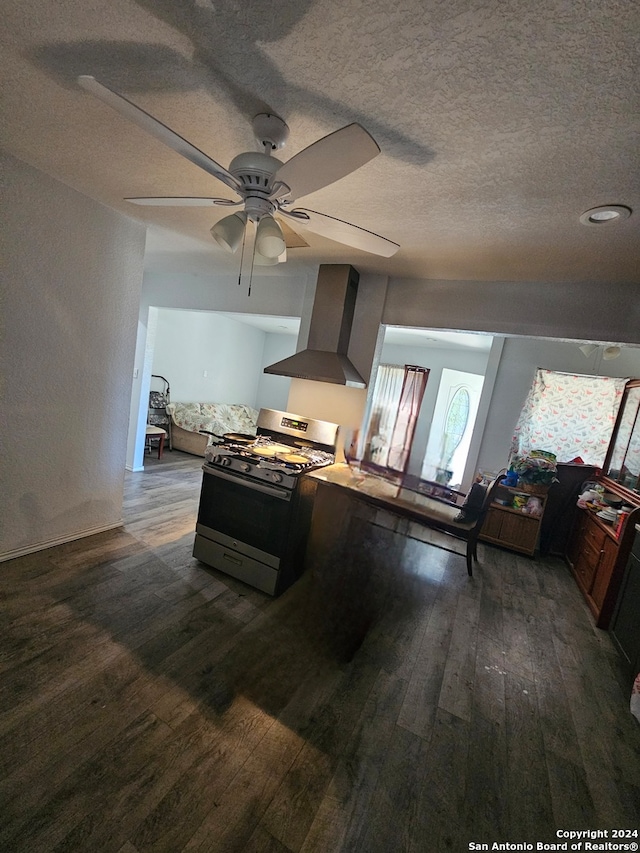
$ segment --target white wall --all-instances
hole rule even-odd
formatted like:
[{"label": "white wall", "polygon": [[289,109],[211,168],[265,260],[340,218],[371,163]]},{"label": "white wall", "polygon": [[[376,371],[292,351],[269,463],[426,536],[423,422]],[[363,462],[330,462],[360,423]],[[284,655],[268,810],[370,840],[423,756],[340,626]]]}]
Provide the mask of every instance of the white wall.
[{"label": "white wall", "polygon": [[141,301],[144,306],[177,309],[236,312],[287,317],[300,317],[307,283],[316,279],[317,267],[306,269],[292,266],[281,271],[278,264],[278,271],[254,274],[251,295],[238,283],[237,275],[217,274],[214,269],[209,276],[187,273],[171,273],[145,272]]},{"label": "white wall", "polygon": [[255,407],[262,366],[262,359],[266,335],[264,331],[213,312],[157,309],[158,316],[152,372],[166,377],[170,384],[172,402],[183,401],[241,403]]},{"label": "white wall", "polygon": [[361,428],[366,400],[366,390],[321,382],[298,379],[292,379],[287,408],[291,413],[339,424],[341,429],[338,435],[337,457],[338,461],[344,461],[344,446],[345,440],[350,443],[353,431]]},{"label": "white wall", "polygon": [[9,155],[0,155],[0,168],[4,176],[0,206],[3,219],[0,235],[4,283],[2,301],[2,401],[0,407],[0,433],[2,437],[2,487],[0,491],[0,558],[6,558],[120,524],[137,316],[141,288],[145,227],[102,206]]},{"label": "white wall", "polygon": [[[286,409],[291,379],[264,374],[263,367],[294,354],[296,345],[296,335],[270,333],[215,312],[162,309],[152,309],[157,315],[152,373],[165,376],[170,384],[172,401],[189,401],[243,403],[258,408]],[[152,387],[160,389],[162,384],[157,382]]]},{"label": "white wall", "polygon": [[291,378],[262,373],[262,369],[267,366],[295,354],[297,339],[295,335],[267,333],[265,339],[260,377],[256,399],[256,408],[270,408],[282,411],[287,411],[291,382]]}]

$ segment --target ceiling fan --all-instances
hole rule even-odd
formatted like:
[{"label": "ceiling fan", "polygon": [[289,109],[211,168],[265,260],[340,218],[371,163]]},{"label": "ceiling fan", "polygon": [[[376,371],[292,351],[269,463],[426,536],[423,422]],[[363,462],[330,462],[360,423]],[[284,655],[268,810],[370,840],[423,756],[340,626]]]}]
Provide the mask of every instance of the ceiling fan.
[{"label": "ceiling fan", "polygon": [[285,146],[289,131],[285,122],[274,114],[259,114],[253,120],[253,129],[260,150],[238,154],[226,169],[158,120],[123,96],[103,85],[91,76],[80,76],[77,81],[86,90],[234,191],[239,199],[191,197],[127,198],[130,202],[141,205],[170,206],[210,206],[241,207],[240,211],[225,217],[213,226],[210,232],[218,244],[228,251],[235,252],[242,243],[241,276],[245,255],[252,264],[275,264],[286,259],[286,244],[282,228],[275,215],[281,216],[286,224],[291,223],[340,243],[384,257],[390,257],[400,248],[398,244],[365,229],[326,214],[292,205],[298,198],[308,195],[346,176],[379,154],[380,150],[372,136],[360,124],[352,123],[318,140],[283,163],[271,153]]}]

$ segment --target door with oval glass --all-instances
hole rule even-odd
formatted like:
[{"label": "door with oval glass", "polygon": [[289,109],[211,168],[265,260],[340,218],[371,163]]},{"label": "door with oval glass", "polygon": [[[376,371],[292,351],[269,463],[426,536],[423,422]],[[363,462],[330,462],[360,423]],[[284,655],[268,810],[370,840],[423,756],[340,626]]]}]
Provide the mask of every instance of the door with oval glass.
[{"label": "door with oval glass", "polygon": [[484,381],[484,376],[455,370],[443,367],[422,468],[422,478],[454,486],[462,482]]}]

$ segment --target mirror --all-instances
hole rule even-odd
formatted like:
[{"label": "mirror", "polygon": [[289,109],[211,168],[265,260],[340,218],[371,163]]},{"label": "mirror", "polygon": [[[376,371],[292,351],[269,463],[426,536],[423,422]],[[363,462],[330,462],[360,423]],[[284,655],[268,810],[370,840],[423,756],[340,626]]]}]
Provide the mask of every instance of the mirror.
[{"label": "mirror", "polygon": [[635,380],[627,384],[620,409],[616,425],[605,463],[604,472],[607,477],[622,486],[636,493],[640,493],[640,380]]}]

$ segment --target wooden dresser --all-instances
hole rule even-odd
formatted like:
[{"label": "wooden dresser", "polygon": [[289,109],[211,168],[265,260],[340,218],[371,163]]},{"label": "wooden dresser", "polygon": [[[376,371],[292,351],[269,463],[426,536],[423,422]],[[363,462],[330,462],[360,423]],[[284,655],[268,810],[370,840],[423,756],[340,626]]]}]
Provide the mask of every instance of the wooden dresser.
[{"label": "wooden dresser", "polygon": [[619,595],[626,566],[635,536],[635,526],[640,520],[640,380],[633,380],[627,383],[602,471],[594,479],[602,485],[605,491],[618,496],[631,510],[621,530],[601,519],[592,510],[578,508],[566,552],[566,557],[576,580],[600,628],[608,628]]},{"label": "wooden dresser", "polygon": [[635,524],[640,521],[640,506],[627,517],[624,529],[620,536],[616,536],[613,526],[602,521],[592,511],[578,508],[573,530],[569,540],[566,557],[576,581],[584,596],[595,618],[598,627],[607,628],[615,606],[625,568],[635,535]]}]

